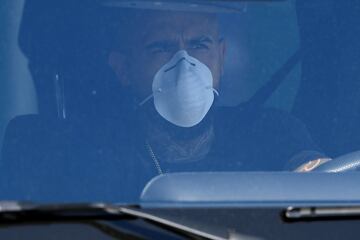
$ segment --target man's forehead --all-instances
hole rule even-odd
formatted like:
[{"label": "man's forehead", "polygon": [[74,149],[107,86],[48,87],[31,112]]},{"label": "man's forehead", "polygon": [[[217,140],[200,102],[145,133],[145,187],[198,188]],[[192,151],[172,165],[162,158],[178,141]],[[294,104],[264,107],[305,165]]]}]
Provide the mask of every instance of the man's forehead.
[{"label": "man's forehead", "polygon": [[140,31],[142,39],[152,38],[163,37],[179,34],[183,34],[192,36],[197,37],[195,36],[209,35],[215,37],[218,35],[218,23],[216,14],[201,13],[191,12],[187,12],[155,11],[157,12],[151,11],[153,12],[146,13],[137,19],[138,24],[140,24],[142,31]]}]

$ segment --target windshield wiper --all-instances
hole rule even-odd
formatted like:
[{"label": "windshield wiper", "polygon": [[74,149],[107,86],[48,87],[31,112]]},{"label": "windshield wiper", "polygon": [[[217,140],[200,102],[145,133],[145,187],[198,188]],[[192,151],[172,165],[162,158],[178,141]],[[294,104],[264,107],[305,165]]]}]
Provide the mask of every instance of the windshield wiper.
[{"label": "windshield wiper", "polygon": [[13,223],[17,224],[23,222],[52,221],[54,220],[59,221],[90,220],[94,219],[99,220],[112,220],[131,217],[127,214],[124,214],[116,208],[114,206],[100,203],[90,204],[62,204],[40,205],[27,202],[0,202],[0,224],[3,223],[11,224]]},{"label": "windshield wiper", "polygon": [[284,220],[289,222],[306,221],[317,221],[340,220],[360,220],[360,206],[343,206],[341,207],[290,207],[284,211],[283,216]]},{"label": "windshield wiper", "polygon": [[38,204],[34,204],[26,202],[17,202],[0,202],[0,226],[7,226],[25,224],[32,224],[48,222],[64,223],[65,222],[84,222],[95,221],[99,223],[98,221],[111,221],[130,220],[141,219],[152,225],[164,230],[167,230],[179,236],[185,237],[187,239],[223,239],[223,238],[180,224],[168,220],[145,212],[135,206],[124,206],[100,203],[86,204],[52,204],[46,205]]}]

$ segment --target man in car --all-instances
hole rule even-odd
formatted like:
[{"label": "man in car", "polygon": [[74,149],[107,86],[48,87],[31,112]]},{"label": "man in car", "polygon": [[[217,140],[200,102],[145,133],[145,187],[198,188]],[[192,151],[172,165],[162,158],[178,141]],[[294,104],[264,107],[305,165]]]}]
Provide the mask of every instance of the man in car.
[{"label": "man in car", "polygon": [[[134,143],[143,177],[145,182],[155,175],[170,172],[193,171],[266,171],[295,170],[298,165],[323,157],[300,121],[282,112],[243,105],[232,108],[217,107],[217,98],[221,95],[220,84],[224,69],[226,49],[226,40],[220,36],[218,20],[215,14],[207,13],[160,11],[141,11],[135,10],[133,15],[127,17],[123,24],[119,23],[113,47],[109,55],[109,62],[121,84],[131,92],[134,99],[134,110],[129,123],[135,131]],[[306,163],[300,170],[306,169]]]},{"label": "man in car", "polygon": [[132,102],[125,111],[120,111],[123,119],[113,118],[73,117],[65,121],[39,120],[37,116],[19,118],[11,124],[18,127],[8,129],[1,164],[0,187],[3,199],[16,199],[36,201],[75,201],[136,202],[147,182],[159,174],[188,171],[272,171],[295,170],[299,165],[306,163],[300,170],[310,170],[323,161],[312,161],[323,157],[311,139],[302,123],[287,114],[278,111],[265,109],[249,104],[226,108],[217,106],[218,96],[222,94],[220,86],[225,64],[226,44],[219,33],[219,27],[216,15],[207,13],[190,13],[166,11],[129,11],[115,22],[115,35],[110,35],[114,42],[108,56],[108,60],[119,81],[131,96]]}]

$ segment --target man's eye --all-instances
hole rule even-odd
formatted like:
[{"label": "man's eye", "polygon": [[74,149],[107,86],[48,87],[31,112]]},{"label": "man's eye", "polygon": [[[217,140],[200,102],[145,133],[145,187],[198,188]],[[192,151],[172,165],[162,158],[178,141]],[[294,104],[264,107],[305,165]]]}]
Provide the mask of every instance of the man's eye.
[{"label": "man's eye", "polygon": [[149,51],[152,51],[150,52],[154,54],[163,53],[167,53],[171,51],[171,49],[169,48],[165,48],[166,47],[162,48],[154,48]]},{"label": "man's eye", "polygon": [[197,43],[195,44],[194,44],[190,47],[193,49],[200,49],[198,50],[203,49],[209,49],[209,46],[207,44],[203,43]]},{"label": "man's eye", "polygon": [[174,51],[174,46],[171,44],[163,43],[165,44],[160,43],[162,44],[154,44],[148,47],[147,48],[151,54],[157,54],[168,53]]}]

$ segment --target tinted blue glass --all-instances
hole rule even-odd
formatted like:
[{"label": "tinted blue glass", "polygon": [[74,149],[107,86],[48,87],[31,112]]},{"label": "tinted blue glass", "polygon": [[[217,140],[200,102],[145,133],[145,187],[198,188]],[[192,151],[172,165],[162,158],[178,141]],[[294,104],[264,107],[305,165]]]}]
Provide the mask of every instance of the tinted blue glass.
[{"label": "tinted blue glass", "polygon": [[[1,100],[3,127],[7,126],[3,142],[1,162],[1,199],[66,202],[81,201],[136,202],[146,184],[153,178],[161,174],[183,172],[310,171],[344,154],[359,150],[358,105],[359,49],[358,2],[318,1],[308,3],[296,1],[277,1],[226,3],[201,4],[197,1],[167,3],[135,1],[101,1],[81,4],[75,3],[49,3],[45,1],[27,1],[17,17],[22,20],[18,30],[8,30],[7,34],[18,33],[14,50],[6,52],[5,64],[1,73],[6,82],[2,85],[7,93]],[[8,74],[18,69],[12,60],[21,53],[22,62],[26,58],[28,65],[21,63],[22,75]],[[19,79],[27,80],[28,88],[21,90]],[[352,158],[346,158],[346,164],[357,161]],[[335,167],[342,167],[345,159]],[[25,110],[19,108],[27,103]]]}]

